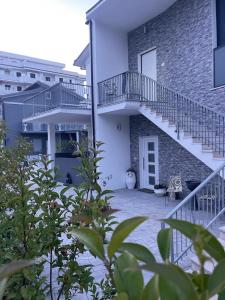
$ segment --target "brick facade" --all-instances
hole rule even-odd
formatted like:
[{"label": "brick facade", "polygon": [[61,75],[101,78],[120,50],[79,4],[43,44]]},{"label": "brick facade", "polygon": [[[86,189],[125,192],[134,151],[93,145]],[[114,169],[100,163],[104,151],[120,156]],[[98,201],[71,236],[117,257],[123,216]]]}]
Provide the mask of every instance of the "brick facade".
[{"label": "brick facade", "polygon": [[178,0],[175,4],[162,14],[145,24],[147,29],[144,34],[143,25],[128,34],[129,67],[130,71],[138,71],[138,54],[153,47],[157,47],[157,80],[167,87],[189,98],[203,103],[216,110],[225,112],[225,88],[213,89],[213,23],[214,17],[213,0]]},{"label": "brick facade", "polygon": [[[130,116],[130,129],[131,151],[131,166],[136,170],[137,174],[138,186],[139,186],[139,138],[141,136],[158,136],[159,146],[159,182],[163,184],[167,184],[170,176],[177,175],[181,175],[183,182],[187,180],[204,180],[212,171],[205,165],[201,161],[196,158],[184,148],[177,143],[170,137],[164,132],[146,118],[140,115],[135,116]],[[184,182],[185,189],[186,187]]]}]

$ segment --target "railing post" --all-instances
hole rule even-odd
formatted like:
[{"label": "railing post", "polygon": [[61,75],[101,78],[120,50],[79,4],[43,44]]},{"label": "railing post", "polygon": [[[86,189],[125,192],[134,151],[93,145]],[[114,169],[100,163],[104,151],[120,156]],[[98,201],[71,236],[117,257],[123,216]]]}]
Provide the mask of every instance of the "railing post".
[{"label": "railing post", "polygon": [[222,204],[224,208],[225,201],[224,196],[224,191],[225,193],[224,188],[224,179],[225,181],[224,176],[224,169],[225,167],[223,167],[222,172],[222,184],[221,189],[222,189],[221,193],[222,199]]},{"label": "railing post", "polygon": [[174,244],[173,233],[173,229],[170,230],[172,230],[171,239],[171,256],[170,254],[171,258],[171,263],[174,263],[175,259],[174,254]]},{"label": "railing post", "polygon": [[180,127],[179,112],[179,97],[176,93],[176,115],[175,113],[176,119],[176,126],[177,138],[179,141],[180,137]]},{"label": "railing post", "polygon": [[128,72],[125,73],[126,75],[125,74],[126,78],[126,91],[125,91],[127,99],[129,99],[130,95],[130,73]]},{"label": "railing post", "polygon": [[62,92],[62,84],[61,82],[59,87],[60,89],[60,107],[64,106],[63,105],[63,101]]}]

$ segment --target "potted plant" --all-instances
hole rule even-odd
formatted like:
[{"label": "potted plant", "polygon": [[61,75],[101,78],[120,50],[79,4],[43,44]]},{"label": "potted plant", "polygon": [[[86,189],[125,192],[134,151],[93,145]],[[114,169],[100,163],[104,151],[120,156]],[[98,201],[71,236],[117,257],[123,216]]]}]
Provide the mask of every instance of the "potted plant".
[{"label": "potted plant", "polygon": [[130,168],[126,171],[126,180],[125,178],[127,188],[130,189],[134,189],[136,182],[136,173],[134,169]]},{"label": "potted plant", "polygon": [[166,194],[167,190],[166,191],[166,186],[162,184],[157,184],[159,185],[154,185],[154,193],[158,196],[164,196]]}]

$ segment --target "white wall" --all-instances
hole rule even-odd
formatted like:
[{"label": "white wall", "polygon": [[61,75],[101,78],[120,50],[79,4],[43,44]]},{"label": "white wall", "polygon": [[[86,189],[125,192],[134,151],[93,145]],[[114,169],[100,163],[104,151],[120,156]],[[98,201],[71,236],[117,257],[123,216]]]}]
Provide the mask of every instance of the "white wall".
[{"label": "white wall", "polygon": [[102,141],[105,143],[102,148],[104,151],[102,155],[103,159],[100,164],[100,171],[103,173],[100,177],[100,184],[104,181],[107,183],[106,188],[114,189],[125,188],[125,175],[126,171],[130,166],[130,145],[129,122],[129,116],[112,116],[106,115],[104,116],[98,116],[97,121],[97,141]]},{"label": "white wall", "polygon": [[93,21],[93,32],[94,30],[93,39],[94,55],[93,59],[95,74],[95,78],[98,83],[103,80],[126,71],[128,70],[128,49],[127,34],[120,31],[116,31],[115,29],[107,28],[104,24],[100,24]]},{"label": "white wall", "polygon": [[93,21],[93,56],[94,78],[95,107],[96,139],[105,143],[103,147],[105,152],[103,154],[104,158],[100,164],[100,170],[102,173],[100,182],[104,181],[107,183],[106,187],[112,189],[125,188],[125,172],[130,166],[130,141],[129,120],[129,116],[107,115],[97,115],[98,93],[98,88],[97,83],[113,76],[124,72],[128,70],[128,49],[127,34],[107,27],[103,24],[99,24]]}]

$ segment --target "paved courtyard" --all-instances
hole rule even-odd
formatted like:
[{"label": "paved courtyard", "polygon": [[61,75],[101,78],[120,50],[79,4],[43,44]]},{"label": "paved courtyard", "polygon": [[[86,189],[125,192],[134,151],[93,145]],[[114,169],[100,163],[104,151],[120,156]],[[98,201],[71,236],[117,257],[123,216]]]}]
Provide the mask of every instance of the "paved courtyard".
[{"label": "paved courtyard", "polygon": [[[131,218],[135,216],[147,216],[149,219],[137,228],[129,237],[127,241],[139,243],[148,247],[157,259],[161,259],[157,247],[157,241],[156,243],[157,234],[160,229],[160,219],[164,218],[174,206],[178,204],[178,201],[172,201],[165,205],[165,198],[161,197],[158,197],[153,194],[141,192],[134,190],[119,190],[114,193],[114,197],[110,201],[112,208],[119,209],[119,210],[115,215],[116,221],[120,222],[126,219]],[[101,262],[89,255],[87,255],[81,259],[86,263],[88,262],[94,265],[94,273],[95,279],[100,281],[103,278],[105,270]],[[79,295],[73,299],[92,299],[85,295]],[[149,274],[145,274],[145,279],[148,280]]]}]

